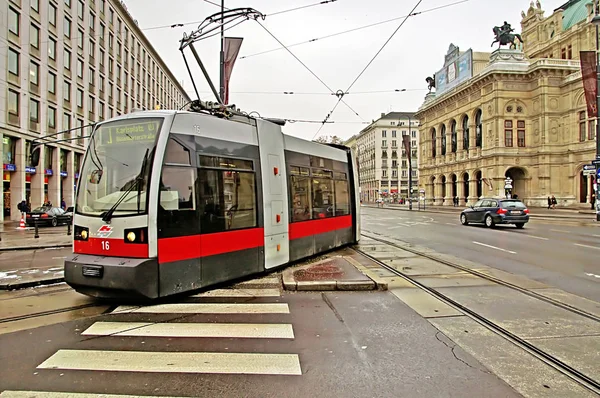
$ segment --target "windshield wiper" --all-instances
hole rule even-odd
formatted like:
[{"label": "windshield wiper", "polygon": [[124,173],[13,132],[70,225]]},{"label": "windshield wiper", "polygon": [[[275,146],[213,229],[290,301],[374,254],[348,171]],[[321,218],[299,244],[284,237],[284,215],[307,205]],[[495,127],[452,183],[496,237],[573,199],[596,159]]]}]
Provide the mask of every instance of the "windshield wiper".
[{"label": "windshield wiper", "polygon": [[110,209],[106,212],[102,214],[102,220],[108,223],[111,219],[115,210],[123,201],[132,190],[137,187],[138,191],[137,195],[138,205],[138,213],[139,215],[140,199],[140,195],[141,191],[140,188],[144,180],[144,173],[147,161],[149,149],[147,147],[140,171],[128,189],[124,192]]},{"label": "windshield wiper", "polygon": [[[147,148],[145,153],[140,172],[139,176],[143,179],[146,173],[146,169],[149,150],[149,148]],[[140,181],[137,186],[138,186],[137,195],[137,212],[139,215],[140,211],[140,202],[142,182]]]}]

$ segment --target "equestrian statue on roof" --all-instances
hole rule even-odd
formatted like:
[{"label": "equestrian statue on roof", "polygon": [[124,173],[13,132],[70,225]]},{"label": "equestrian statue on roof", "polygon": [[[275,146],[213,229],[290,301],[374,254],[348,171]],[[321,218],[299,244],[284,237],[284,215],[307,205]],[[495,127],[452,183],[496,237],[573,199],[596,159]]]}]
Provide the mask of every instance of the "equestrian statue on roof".
[{"label": "equestrian statue on roof", "polygon": [[501,27],[496,26],[493,28],[493,32],[495,35],[495,39],[492,43],[492,47],[495,43],[499,43],[499,47],[510,44],[510,49],[516,49],[518,43],[523,43],[523,40],[520,34],[512,33],[514,30],[508,22],[504,21],[504,23]]}]

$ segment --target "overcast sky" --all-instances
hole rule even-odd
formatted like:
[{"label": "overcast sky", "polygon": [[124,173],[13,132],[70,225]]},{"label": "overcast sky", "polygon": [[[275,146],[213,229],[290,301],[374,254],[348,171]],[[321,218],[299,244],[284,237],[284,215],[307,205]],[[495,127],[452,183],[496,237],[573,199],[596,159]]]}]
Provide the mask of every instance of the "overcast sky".
[{"label": "overcast sky", "polygon": [[[324,125],[319,135],[336,135],[347,138],[358,132],[384,111],[417,111],[428,89],[425,79],[442,67],[449,46],[452,42],[462,50],[490,51],[493,38],[492,28],[507,21],[520,33],[521,11],[527,11],[530,0],[422,0],[416,11],[424,13],[409,18],[343,99],[359,116],[341,102],[329,119],[336,123]],[[248,112],[256,111],[262,116],[301,120],[322,121],[335,105],[338,99],[288,52],[281,50],[253,56],[249,55],[281,47],[256,21],[247,21],[226,32],[226,36],[243,37],[244,41],[232,74],[230,101]],[[287,45],[302,42],[409,14],[418,0],[342,0],[268,17],[276,12],[320,2],[316,0],[225,0],[227,8],[252,7],[268,16],[262,23],[275,37]],[[289,48],[293,53],[333,90],[345,91],[403,20],[402,18],[372,27]],[[149,0],[125,0],[128,9],[165,62],[193,99],[195,94],[178,46],[184,32],[190,32],[209,15],[218,12],[220,8],[201,0],[163,0],[160,7],[149,6]],[[196,47],[216,86],[219,82],[219,36],[198,42]],[[307,139],[314,139],[321,123],[288,123],[284,130],[288,134]],[[193,67],[193,72],[203,100],[214,100],[199,68]],[[567,0],[541,0],[542,7],[547,17]],[[167,25],[193,22],[183,27],[156,29],[146,29]],[[313,94],[246,94],[250,92],[283,93],[285,91]],[[360,93],[375,91],[392,91],[396,89],[407,89],[403,92],[379,93]],[[442,9],[426,11],[447,5]],[[186,56],[192,58],[188,48]]]}]

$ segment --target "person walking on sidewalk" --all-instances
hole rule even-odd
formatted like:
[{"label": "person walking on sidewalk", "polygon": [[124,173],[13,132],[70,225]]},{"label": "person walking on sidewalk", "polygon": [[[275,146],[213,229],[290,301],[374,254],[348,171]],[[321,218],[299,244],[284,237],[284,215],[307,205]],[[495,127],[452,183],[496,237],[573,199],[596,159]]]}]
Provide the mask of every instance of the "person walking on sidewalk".
[{"label": "person walking on sidewalk", "polygon": [[547,199],[548,209],[551,209],[552,205],[552,200],[550,196],[548,196]]},{"label": "person walking on sidewalk", "polygon": [[557,201],[554,195],[552,195],[552,209],[555,209],[556,205],[557,205]]}]

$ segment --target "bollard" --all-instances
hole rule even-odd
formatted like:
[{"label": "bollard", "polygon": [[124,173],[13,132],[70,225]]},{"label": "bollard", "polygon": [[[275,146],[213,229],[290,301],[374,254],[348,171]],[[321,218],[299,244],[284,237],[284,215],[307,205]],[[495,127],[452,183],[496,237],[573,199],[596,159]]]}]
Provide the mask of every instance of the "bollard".
[{"label": "bollard", "polygon": [[38,227],[38,223],[36,220],[34,224],[35,231],[34,238],[39,238]]},{"label": "bollard", "polygon": [[67,231],[67,235],[70,236],[71,234],[71,224],[69,223],[66,225],[68,226]]}]

